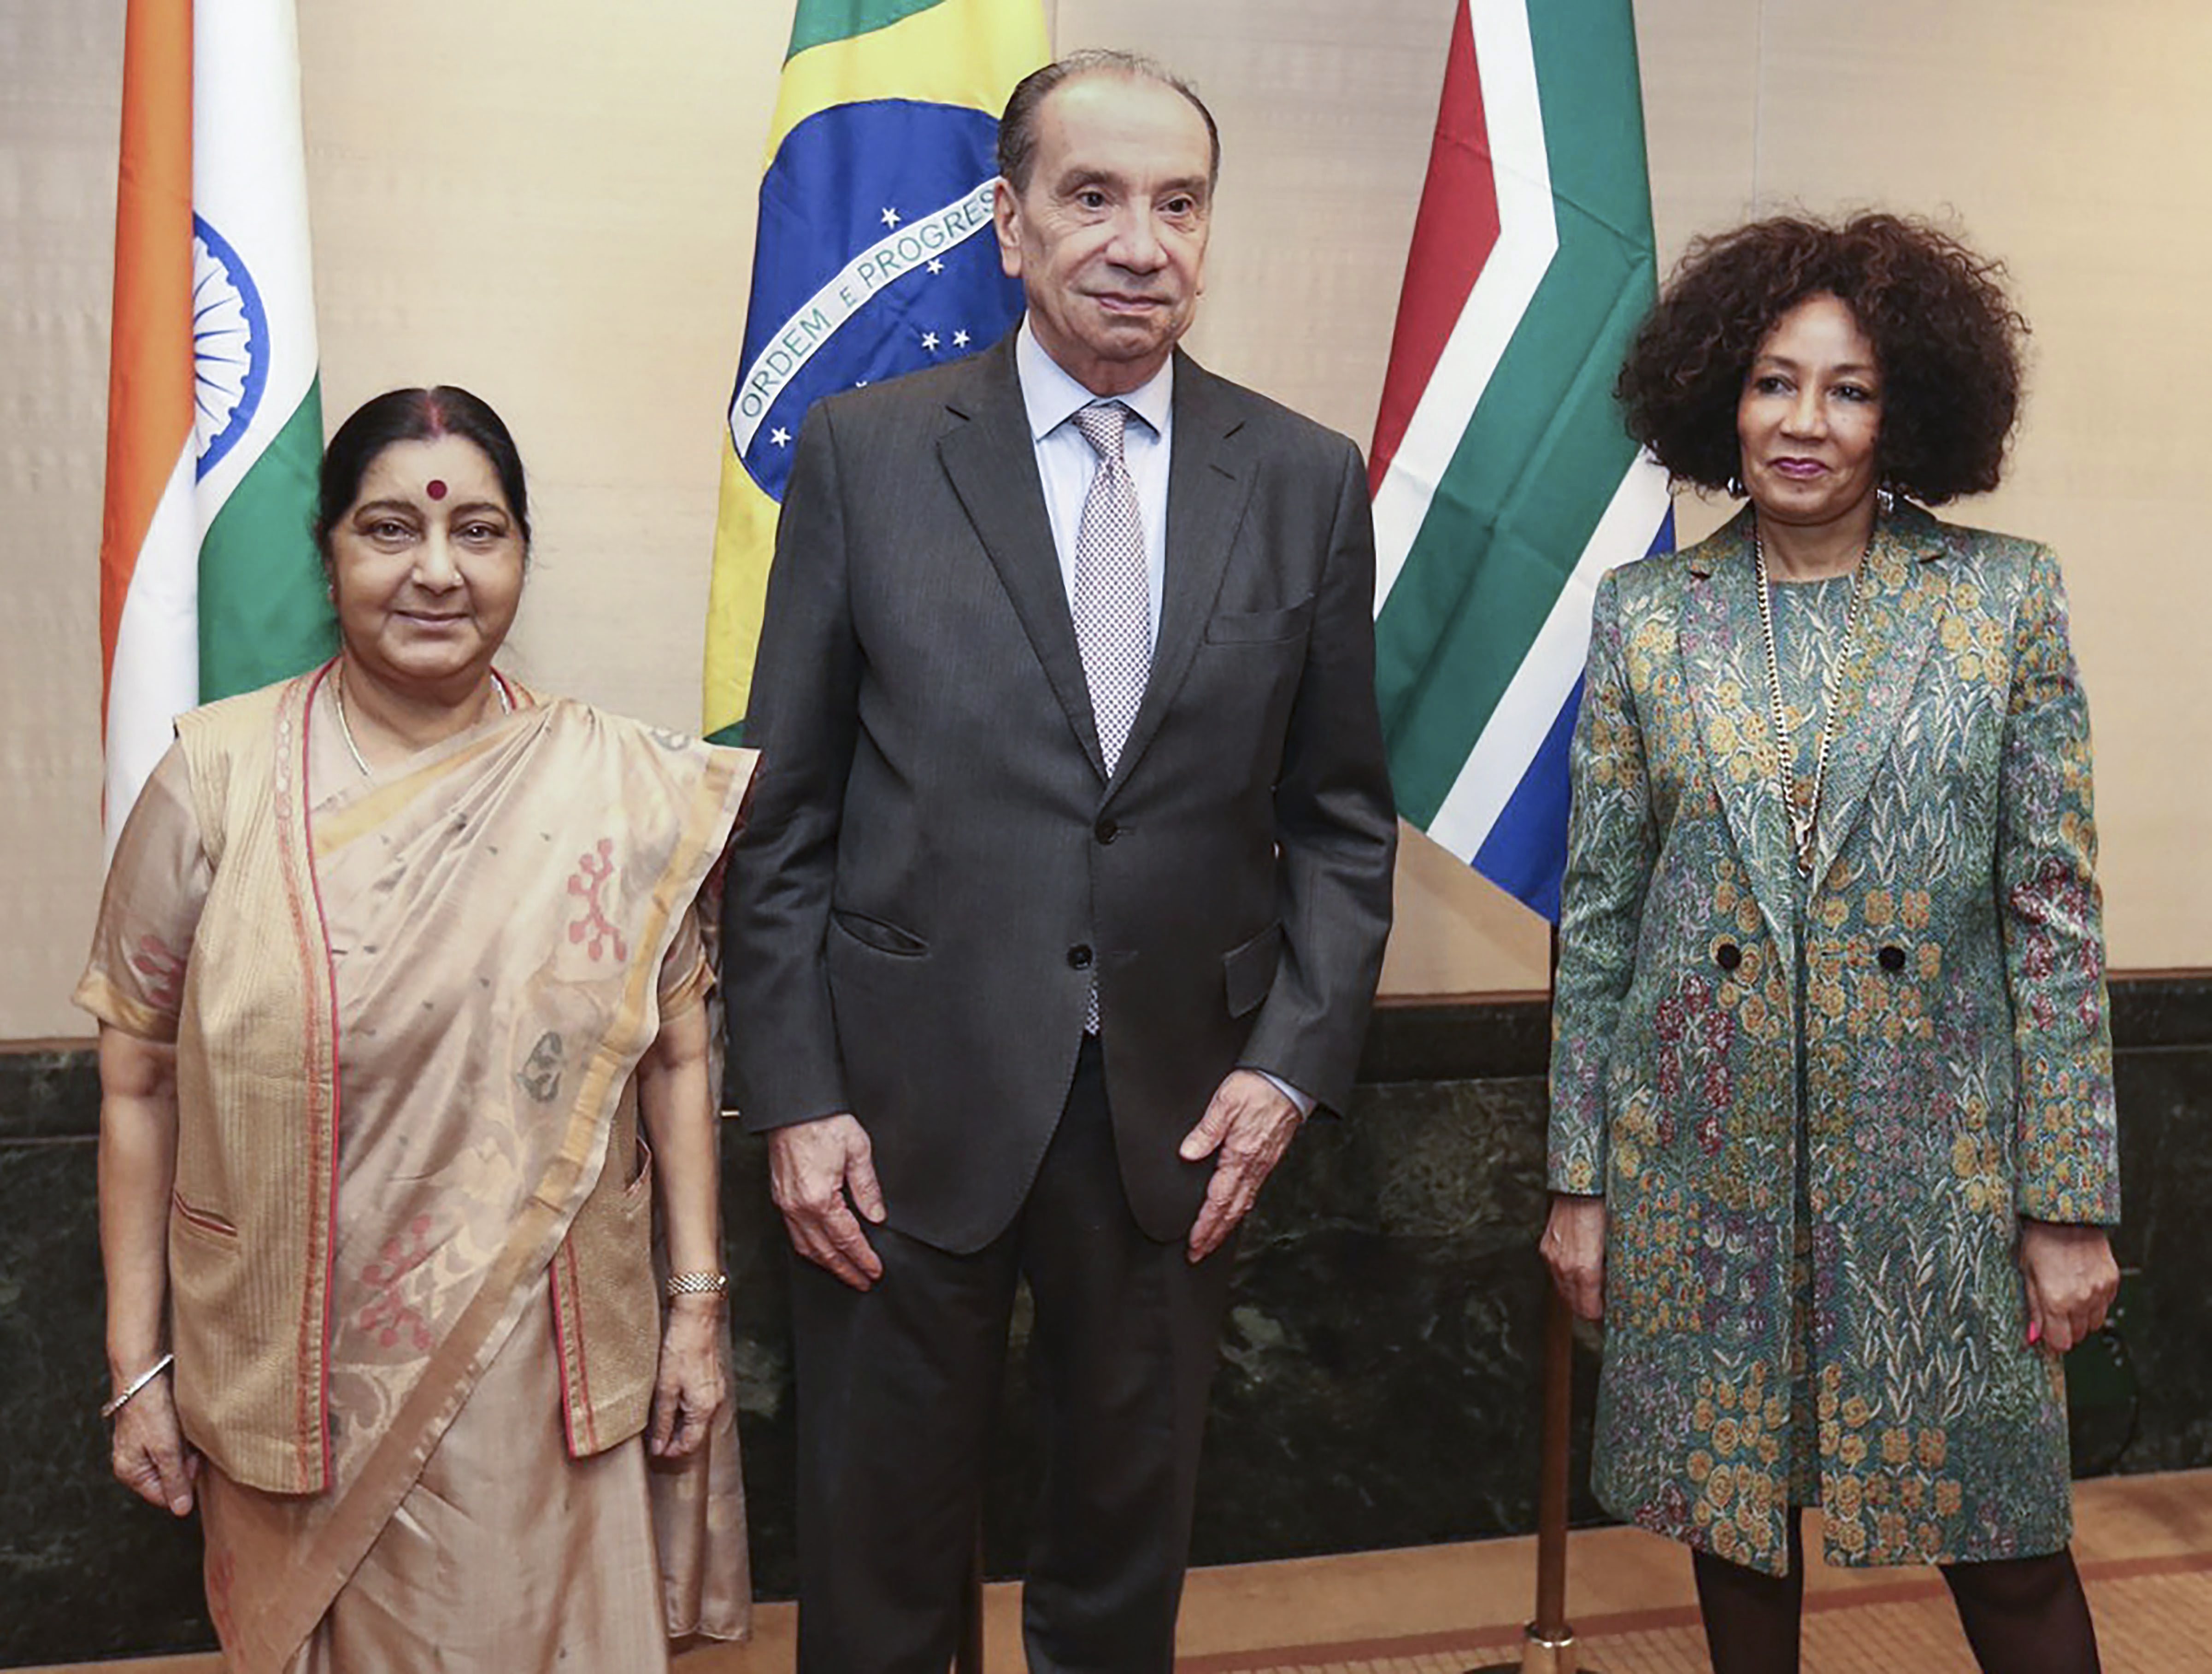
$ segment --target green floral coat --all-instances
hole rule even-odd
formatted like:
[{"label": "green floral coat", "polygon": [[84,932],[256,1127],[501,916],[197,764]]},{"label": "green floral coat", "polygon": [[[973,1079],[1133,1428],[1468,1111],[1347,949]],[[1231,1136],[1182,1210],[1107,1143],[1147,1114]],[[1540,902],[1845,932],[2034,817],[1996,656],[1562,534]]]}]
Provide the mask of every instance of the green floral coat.
[{"label": "green floral coat", "polygon": [[1984,1560],[2056,1551],[2070,1538],[2068,1448],[2060,1362],[2026,1343],[2025,1285],[2014,1262],[2019,1217],[2107,1225],[2118,1220],[2117,1156],[2086,705],[2075,675],[2057,561],[2034,543],[1952,526],[1903,505],[1878,525],[1854,651],[1838,676],[1838,720],[1806,904],[1804,1007],[1800,1011],[1793,925],[1799,890],[1780,800],[1747,515],[1693,549],[1627,565],[1601,582],[1572,765],[1573,798],[1555,1002],[1550,1185],[1607,1199],[1607,1332],[1593,1485],[1603,1504],[1635,1523],[1772,1574],[1783,1572],[1791,1445],[1797,1053],[1804,1052],[1813,1271],[1810,1367],[1827,1557],[1850,1565]]}]

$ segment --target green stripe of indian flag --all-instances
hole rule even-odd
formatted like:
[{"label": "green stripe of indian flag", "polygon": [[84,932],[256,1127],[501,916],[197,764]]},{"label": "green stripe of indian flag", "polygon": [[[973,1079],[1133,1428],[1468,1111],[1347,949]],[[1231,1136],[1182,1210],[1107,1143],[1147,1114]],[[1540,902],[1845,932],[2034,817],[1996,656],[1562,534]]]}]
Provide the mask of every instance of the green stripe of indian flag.
[{"label": "green stripe of indian flag", "polygon": [[309,531],[323,437],[319,385],[316,382],[237,484],[202,537],[200,566],[200,696],[203,702],[250,689],[313,666],[331,655],[337,646],[331,603]]},{"label": "green stripe of indian flag", "polygon": [[[1577,573],[1639,555],[1664,509],[1648,485],[1626,488],[1636,455],[1608,397],[1614,369],[1651,295],[1650,214],[1633,98],[1625,124],[1591,122],[1591,112],[1620,109],[1619,82],[1636,86],[1633,32],[1577,31],[1561,9],[1486,3],[1474,9],[1479,31],[1510,11],[1522,18],[1530,51],[1525,58],[1492,47],[1503,28],[1476,36],[1486,106],[1498,160],[1502,252],[1514,235],[1507,195],[1526,190],[1528,82],[1504,80],[1493,94],[1492,71],[1534,75],[1548,200],[1553,202],[1557,248],[1509,331],[1474,409],[1437,482],[1377,616],[1377,649],[1400,808],[1415,825],[1431,828],[1468,768],[1472,753],[1532,646],[1574,640]],[[1650,520],[1631,550],[1593,543],[1601,527],[1615,540],[1649,505]],[[1495,252],[1466,313],[1496,306],[1481,294],[1499,255]],[[1464,318],[1453,337],[1498,327]],[[1578,647],[1558,696],[1564,699],[1582,657]],[[1586,637],[1589,592],[1580,590],[1580,633]],[[1489,548],[1481,565],[1466,563],[1469,546]]]},{"label": "green stripe of indian flag", "polygon": [[[202,535],[199,567],[199,701],[207,702],[295,673],[328,655],[336,644],[329,603],[309,531],[322,432],[294,0],[196,0],[194,39],[193,210],[228,243],[251,276],[265,319],[265,337],[252,348],[263,373],[257,404],[244,432],[198,482],[195,497]],[[202,414],[203,443],[215,421]]]}]

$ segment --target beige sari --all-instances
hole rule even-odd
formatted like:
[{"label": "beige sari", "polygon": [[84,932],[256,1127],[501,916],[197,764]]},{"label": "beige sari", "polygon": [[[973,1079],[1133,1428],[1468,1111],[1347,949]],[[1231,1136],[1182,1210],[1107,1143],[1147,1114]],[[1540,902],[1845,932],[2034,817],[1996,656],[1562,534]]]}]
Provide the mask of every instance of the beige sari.
[{"label": "beige sari", "polygon": [[[599,1451],[571,1434],[579,1368],[564,1362],[550,1270],[602,1169],[620,1169],[643,1227],[652,1182],[629,1076],[660,1023],[705,1002],[710,982],[693,900],[728,836],[750,761],[562,702],[532,703],[480,725],[383,773],[363,776],[336,734],[327,689],[308,676],[286,706],[304,732],[304,835],[334,996],[338,1169],[328,1301],[327,1492],[264,1493],[210,1468],[202,1478],[209,1604],[230,1665],[247,1673],[421,1668],[623,1673],[665,1667],[670,1635],[744,1636],[750,1609],[734,1418],[726,1411],[703,1454],[675,1469],[649,1463],[637,1436]],[[155,773],[119,846],[81,1000],[118,1028],[171,1039],[212,878],[185,756],[173,750]],[[172,1240],[220,1234],[191,1215],[173,1215]]]}]

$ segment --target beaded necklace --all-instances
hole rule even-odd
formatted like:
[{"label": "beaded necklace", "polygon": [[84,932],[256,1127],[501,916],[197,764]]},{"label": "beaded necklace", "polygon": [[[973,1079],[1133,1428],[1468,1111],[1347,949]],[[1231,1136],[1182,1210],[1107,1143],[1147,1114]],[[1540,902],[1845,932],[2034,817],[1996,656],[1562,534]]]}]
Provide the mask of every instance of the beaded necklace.
[{"label": "beaded necklace", "polygon": [[1873,537],[1855,568],[1843,639],[1822,680],[1823,719],[1815,749],[1814,771],[1808,798],[1799,798],[1790,729],[1785,713],[1771,593],[1771,586],[1761,537],[1753,525],[1754,563],[1771,707],[1771,719],[1778,751],[1778,786],[1790,828],[1794,857],[1802,876],[1812,876],[1818,819],[1837,724],[1837,688],[1841,669],[1851,655],[1864,588],[1863,577]]}]

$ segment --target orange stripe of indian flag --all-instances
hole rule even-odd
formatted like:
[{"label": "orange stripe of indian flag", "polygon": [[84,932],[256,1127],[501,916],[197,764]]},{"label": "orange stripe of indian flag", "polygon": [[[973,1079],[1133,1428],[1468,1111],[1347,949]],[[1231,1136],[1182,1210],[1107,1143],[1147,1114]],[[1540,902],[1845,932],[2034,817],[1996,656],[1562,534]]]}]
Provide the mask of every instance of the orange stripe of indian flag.
[{"label": "orange stripe of indian flag", "polygon": [[193,506],[193,420],[191,162],[192,7],[190,0],[131,0],[127,12],[110,387],[106,485],[100,555],[103,713],[111,838],[168,741],[173,716],[194,702],[197,691],[197,524]]}]

